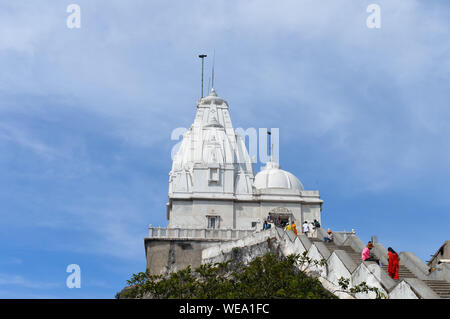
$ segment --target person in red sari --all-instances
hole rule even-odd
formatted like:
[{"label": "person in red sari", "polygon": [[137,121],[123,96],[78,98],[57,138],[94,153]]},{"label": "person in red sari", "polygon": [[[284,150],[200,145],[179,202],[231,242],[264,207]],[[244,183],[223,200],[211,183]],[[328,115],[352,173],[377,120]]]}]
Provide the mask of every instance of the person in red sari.
[{"label": "person in red sari", "polygon": [[388,249],[388,261],[389,259],[388,270],[389,276],[393,279],[399,279],[399,257],[397,253],[390,247]]}]

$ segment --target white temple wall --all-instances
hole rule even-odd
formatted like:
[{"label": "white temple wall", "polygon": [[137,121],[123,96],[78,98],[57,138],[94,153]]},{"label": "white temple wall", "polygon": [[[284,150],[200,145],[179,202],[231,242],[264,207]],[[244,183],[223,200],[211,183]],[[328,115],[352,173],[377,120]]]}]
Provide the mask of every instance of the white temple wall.
[{"label": "white temple wall", "polygon": [[262,229],[263,221],[261,217],[261,213],[260,206],[259,202],[241,202],[237,201],[234,206],[236,226],[237,229],[252,229],[252,223],[256,223],[256,229]]},{"label": "white temple wall", "polygon": [[222,176],[224,181],[224,186],[223,188],[225,193],[234,193],[235,174],[234,169],[226,169],[221,171],[223,172]]},{"label": "white temple wall", "polygon": [[[192,205],[192,215],[196,217],[198,222],[200,222],[199,227],[204,228],[208,227],[208,223],[207,216],[219,216],[219,225],[216,225],[216,228],[228,229],[232,229],[233,227],[234,204],[232,200],[203,200],[193,200]],[[186,225],[190,225],[187,222]]]},{"label": "white temple wall", "polygon": [[321,205],[319,204],[302,204],[302,210],[303,214],[302,219],[302,225],[305,220],[309,223],[313,222],[315,218],[320,224],[321,222]]},{"label": "white temple wall", "polygon": [[215,228],[233,228],[233,200],[193,200],[173,200],[171,213],[169,227],[173,228],[177,227],[186,228],[208,228],[208,216],[215,216],[219,218]]},{"label": "white temple wall", "polygon": [[292,202],[249,201],[222,200],[206,199],[194,199],[192,200],[173,200],[170,215],[170,220],[169,227],[198,228],[208,228],[208,216],[215,216],[219,217],[217,228],[228,229],[261,229],[264,221],[267,217],[269,213],[281,208],[288,209],[299,228],[305,219],[311,223],[315,218],[320,222],[320,204],[304,204]]},{"label": "white temple wall", "polygon": [[218,175],[218,182],[210,182],[210,169],[206,167],[204,168],[194,168],[194,180],[197,182],[194,184],[193,191],[196,192],[207,192],[224,193],[224,178],[222,175],[220,170],[218,169],[217,175]]},{"label": "white temple wall", "polygon": [[[228,169],[219,168],[219,165],[215,166],[211,164],[211,167],[206,167],[202,168],[196,167],[194,169],[194,179],[197,183],[194,183],[193,191],[200,193],[226,193],[233,194],[234,190],[234,170]],[[215,173],[211,171],[216,169],[217,179],[216,181],[212,176]]]},{"label": "white temple wall", "polygon": [[197,218],[192,215],[192,200],[173,200],[172,203],[172,207],[170,212],[170,216],[169,227],[173,228],[178,227],[192,223],[192,228],[196,228],[196,225],[200,225],[201,221]]}]

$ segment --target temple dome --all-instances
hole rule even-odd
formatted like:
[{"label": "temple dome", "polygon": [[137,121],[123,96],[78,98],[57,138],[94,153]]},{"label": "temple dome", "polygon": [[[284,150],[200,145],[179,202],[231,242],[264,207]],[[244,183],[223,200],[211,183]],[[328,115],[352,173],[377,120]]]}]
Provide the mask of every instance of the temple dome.
[{"label": "temple dome", "polygon": [[304,190],[303,186],[299,179],[289,172],[285,171],[281,169],[279,164],[275,162],[271,161],[266,164],[263,170],[262,170],[255,176],[254,183],[255,188],[260,189],[267,189],[276,188],[296,190],[300,191]]}]

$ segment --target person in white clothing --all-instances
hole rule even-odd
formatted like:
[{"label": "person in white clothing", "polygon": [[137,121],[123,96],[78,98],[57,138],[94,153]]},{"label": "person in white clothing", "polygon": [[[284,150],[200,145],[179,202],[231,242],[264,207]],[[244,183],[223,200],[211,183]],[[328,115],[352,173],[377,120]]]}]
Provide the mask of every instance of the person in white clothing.
[{"label": "person in white clothing", "polygon": [[312,223],[309,223],[310,236],[312,237],[316,237],[316,229],[315,225],[311,222]]},{"label": "person in white clothing", "polygon": [[302,226],[303,232],[308,238],[309,229],[309,226],[307,221],[306,220]]}]

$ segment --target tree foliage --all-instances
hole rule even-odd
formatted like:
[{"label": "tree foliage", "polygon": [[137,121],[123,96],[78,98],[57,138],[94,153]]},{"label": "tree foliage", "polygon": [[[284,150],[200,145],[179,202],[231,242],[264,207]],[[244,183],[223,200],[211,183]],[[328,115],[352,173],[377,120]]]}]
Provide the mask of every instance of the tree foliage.
[{"label": "tree foliage", "polygon": [[336,297],[324,288],[318,279],[309,276],[304,272],[310,265],[324,265],[325,261],[313,261],[304,255],[292,255],[285,257],[278,257],[274,254],[269,253],[261,257],[257,257],[247,264],[233,260],[221,263],[211,264],[204,264],[194,270],[189,267],[182,270],[165,275],[151,275],[149,271],[136,274],[128,281],[129,287],[115,296],[119,298],[161,298],[200,299],[204,298],[211,299],[234,299],[257,298],[265,299],[276,298],[328,299]]},{"label": "tree foliage", "polygon": [[374,292],[376,296],[375,298],[378,299],[386,299],[387,297],[379,288],[370,286],[364,281],[362,282],[358,285],[353,287],[349,287],[350,279],[347,279],[343,277],[342,277],[338,279],[339,286],[344,290],[340,290],[346,292],[355,297],[357,293],[365,293],[367,294],[371,292]]}]

